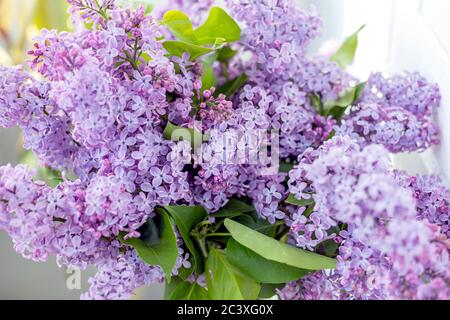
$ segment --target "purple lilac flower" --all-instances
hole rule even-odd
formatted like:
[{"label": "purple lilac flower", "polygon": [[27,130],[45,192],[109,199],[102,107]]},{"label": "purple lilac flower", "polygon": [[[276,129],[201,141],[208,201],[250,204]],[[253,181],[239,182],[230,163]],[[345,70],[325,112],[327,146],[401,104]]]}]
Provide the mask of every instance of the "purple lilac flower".
[{"label": "purple lilac flower", "polygon": [[89,291],[81,296],[81,299],[88,300],[121,300],[128,299],[133,296],[134,290],[145,285],[149,285],[155,283],[162,282],[164,278],[162,270],[158,267],[148,265],[142,262],[138,257],[135,251],[129,251],[120,255],[115,259],[108,260],[99,267],[99,271],[93,278],[89,279],[90,287]]},{"label": "purple lilac flower", "polygon": [[[431,225],[426,221],[417,220],[416,202],[405,177],[395,179],[392,174],[387,152],[383,147],[373,145],[362,149],[348,138],[335,137],[316,151],[307,152],[304,160],[300,159],[300,163],[290,174],[290,182],[291,190],[298,199],[308,198],[312,192],[316,209],[323,217],[328,218],[336,225],[345,223],[346,227],[334,238],[341,243],[337,258],[338,262],[336,270],[326,276],[325,273],[311,276],[322,279],[320,283],[312,286],[306,277],[303,298],[328,299],[366,299],[401,298],[418,299],[422,294],[422,290],[431,296],[438,298],[434,286],[450,287],[448,263],[448,241],[438,225]],[[310,236],[308,226],[315,232],[322,230],[317,224],[318,217],[302,216],[304,209],[296,213],[291,234],[299,246],[311,249],[317,245],[317,235]],[[411,287],[405,287],[404,278],[411,279]]]},{"label": "purple lilac flower", "polygon": [[441,101],[441,96],[439,88],[436,84],[429,83],[424,77],[417,73],[406,73],[402,75],[385,76],[381,73],[375,73],[370,76],[363,95],[360,100],[360,103],[377,104],[385,108],[394,107],[404,108],[419,118],[427,118],[431,117],[436,113]]},{"label": "purple lilac flower", "polygon": [[450,190],[444,186],[442,179],[436,175],[426,176],[428,175],[419,175],[415,177],[412,177],[403,172],[397,171],[395,173],[395,177],[399,184],[412,190],[417,202],[417,218],[421,220],[426,220],[431,223],[440,226],[442,233],[447,235],[447,238],[450,234],[449,226],[450,212],[449,202],[450,200]]},{"label": "purple lilac flower", "polygon": [[380,105],[372,104],[361,104],[352,108],[352,113],[345,118],[340,127],[336,127],[336,131],[338,135],[349,135],[362,146],[366,146],[370,144],[380,144],[386,147],[389,151],[394,153],[405,152],[422,151],[440,142],[439,132],[436,125],[430,120],[418,118],[412,113],[400,107],[384,107]]}]

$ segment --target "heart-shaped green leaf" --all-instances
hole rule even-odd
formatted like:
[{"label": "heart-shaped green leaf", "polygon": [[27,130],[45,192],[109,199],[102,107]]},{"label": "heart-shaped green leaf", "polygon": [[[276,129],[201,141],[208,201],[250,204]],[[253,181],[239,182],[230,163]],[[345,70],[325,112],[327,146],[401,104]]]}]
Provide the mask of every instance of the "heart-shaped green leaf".
[{"label": "heart-shaped green leaf", "polygon": [[165,41],[163,44],[164,47],[171,55],[181,57],[186,51],[189,55],[191,60],[195,60],[202,56],[215,51],[212,49],[193,44],[185,42],[179,41]]},{"label": "heart-shaped green leaf", "polygon": [[331,61],[335,61],[341,68],[345,68],[349,65],[353,63],[358,45],[358,35],[363,29],[366,26],[364,25],[358,29],[355,33],[348,38],[346,40],[334,55],[331,57]]},{"label": "heart-shaped green leaf", "polygon": [[211,247],[206,266],[206,275],[208,291],[210,296],[213,300],[256,300],[260,291],[260,285],[243,274],[229,263],[229,262],[224,254]]},{"label": "heart-shaped green leaf", "polygon": [[204,267],[202,255],[199,252],[196,245],[195,245],[190,236],[190,231],[207,217],[208,214],[204,208],[200,206],[167,206],[163,208],[165,209],[174,220],[180,234],[181,235],[186,246],[189,250],[193,257],[193,269],[200,275],[203,271],[203,267]]},{"label": "heart-shaped green leaf", "polygon": [[164,298],[166,300],[208,300],[209,298],[208,291],[204,288],[200,286],[196,283],[191,283],[187,281],[183,281],[180,279],[175,279],[170,283],[166,283]]},{"label": "heart-shaped green leaf", "polygon": [[206,44],[213,45],[216,43],[216,39],[222,39],[226,42],[232,42],[240,40],[241,30],[237,23],[222,9],[218,7],[213,7],[210,12],[206,22],[194,31],[195,35],[197,38],[197,44],[206,45]]},{"label": "heart-shaped green leaf", "polygon": [[163,135],[166,140],[170,140],[175,142],[184,141],[188,141],[191,143],[191,147],[195,150],[203,143],[203,141],[207,140],[207,136],[191,128],[185,128],[177,126],[170,122],[168,122],[163,133]]},{"label": "heart-shaped green leaf", "polygon": [[333,269],[337,266],[335,260],[315,253],[300,249],[290,245],[283,243],[249,228],[239,223],[229,219],[225,220],[225,226],[231,234],[232,238],[242,245],[248,248],[264,258],[273,261],[289,265],[300,269],[313,270]]},{"label": "heart-shaped green leaf", "polygon": [[150,265],[159,265],[165,273],[167,281],[170,282],[171,274],[178,258],[178,251],[177,240],[169,217],[166,212],[161,210],[156,212],[161,216],[160,236],[158,241],[149,243],[138,238],[125,239],[123,234],[119,235],[119,240],[124,244],[132,246],[136,251],[141,259],[146,263]]},{"label": "heart-shaped green leaf", "polygon": [[211,89],[211,88],[216,86],[218,81],[218,80],[211,65],[209,63],[203,62],[203,67],[202,86],[202,91]]},{"label": "heart-shaped green leaf", "polygon": [[329,101],[325,103],[324,108],[326,115],[332,115],[335,120],[340,120],[345,113],[346,110],[356,102],[357,102],[362,95],[365,89],[367,83],[363,82],[352,88],[343,94],[338,100],[334,101]]},{"label": "heart-shaped green leaf", "polygon": [[286,283],[300,279],[305,275],[310,272],[281,263],[269,260],[268,260],[257,254],[253,251],[241,245],[233,239],[230,239],[227,245],[226,254],[228,261],[243,273],[256,281],[261,283],[278,284]]},{"label": "heart-shaped green leaf", "polygon": [[163,22],[177,39],[185,42],[193,44],[197,44],[197,39],[194,33],[194,29],[193,28],[192,23],[188,16],[182,12],[177,10],[170,10],[164,14],[163,18]]},{"label": "heart-shaped green leaf", "polygon": [[235,199],[231,199],[224,208],[213,214],[212,215],[213,217],[218,218],[231,218],[247,213],[255,211],[254,207],[242,201]]}]

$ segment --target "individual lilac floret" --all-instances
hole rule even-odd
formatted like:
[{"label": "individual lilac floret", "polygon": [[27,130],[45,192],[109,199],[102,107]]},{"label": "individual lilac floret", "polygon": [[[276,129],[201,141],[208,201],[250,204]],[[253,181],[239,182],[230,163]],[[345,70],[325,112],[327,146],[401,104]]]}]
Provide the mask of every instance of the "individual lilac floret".
[{"label": "individual lilac floret", "polygon": [[417,117],[412,113],[405,109],[398,107],[385,107],[375,104],[361,104],[352,108],[351,113],[343,119],[341,126],[335,128],[338,135],[347,135],[351,137],[363,147],[372,144],[380,144],[386,147],[392,153],[422,151],[433,145],[439,144],[440,140],[439,131],[436,125],[430,120]]},{"label": "individual lilac floret", "polygon": [[436,84],[431,83],[418,73],[407,73],[400,75],[389,76],[385,77],[382,73],[374,73],[369,78],[364,93],[359,102],[362,103],[375,103],[385,108],[394,107],[400,107],[406,109],[420,119],[432,117],[436,113],[441,101],[441,96],[439,88]]}]

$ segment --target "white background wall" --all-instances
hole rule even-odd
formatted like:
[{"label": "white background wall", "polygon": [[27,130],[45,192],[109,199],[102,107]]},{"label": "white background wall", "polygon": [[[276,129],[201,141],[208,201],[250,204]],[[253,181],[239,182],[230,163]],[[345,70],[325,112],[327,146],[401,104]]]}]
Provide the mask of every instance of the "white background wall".
[{"label": "white background wall", "polygon": [[298,0],[304,5],[314,4],[324,15],[324,34],[322,40],[333,40],[335,46],[342,41],[347,35],[351,34],[363,24],[367,25],[360,35],[360,42],[355,63],[350,71],[363,79],[369,75],[371,71],[395,72],[412,71],[419,71],[431,81],[439,83],[443,97],[442,105],[436,118],[441,128],[442,144],[422,154],[404,154],[393,157],[397,167],[413,173],[434,173],[441,174],[449,184],[450,178],[450,33],[450,0]]}]

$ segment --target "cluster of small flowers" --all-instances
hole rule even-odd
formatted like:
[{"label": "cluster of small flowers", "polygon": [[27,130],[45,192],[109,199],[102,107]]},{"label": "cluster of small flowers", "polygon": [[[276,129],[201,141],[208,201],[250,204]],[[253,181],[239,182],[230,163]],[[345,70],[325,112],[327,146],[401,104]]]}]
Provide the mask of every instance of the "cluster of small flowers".
[{"label": "cluster of small flowers", "polygon": [[411,177],[403,172],[397,171],[399,172],[395,172],[395,177],[399,184],[403,187],[411,189],[416,200],[417,204],[417,217],[421,220],[427,220],[432,224],[438,225],[441,229],[442,233],[450,237],[450,203],[450,190],[445,187],[441,178],[436,175],[427,176],[421,175]]},{"label": "cluster of small flowers", "polygon": [[438,128],[433,121],[433,117],[440,104],[441,96],[437,85],[428,83],[425,78],[416,73],[408,73],[391,77],[385,77],[379,73],[374,73],[369,79],[363,94],[350,114],[343,120],[343,124],[335,130],[340,134],[351,136],[363,146],[370,144],[382,144],[390,151],[395,153],[402,152],[423,151],[433,145],[437,145],[440,141]]},{"label": "cluster of small flowers", "polygon": [[84,300],[114,300],[118,299],[123,300],[128,299],[133,296],[134,290],[143,286],[155,283],[162,282],[164,278],[164,274],[159,267],[150,266],[141,261],[135,251],[128,251],[119,255],[116,259],[108,261],[98,267],[98,271],[94,278],[89,279],[90,287],[89,291],[80,297]]},{"label": "cluster of small flowers", "polygon": [[[291,192],[299,199],[309,199],[312,191],[315,204],[313,213],[307,219],[303,214],[304,208],[300,208],[293,216],[291,231],[292,237],[297,245],[312,250],[320,243],[331,238],[340,245],[337,269],[329,275],[324,272],[303,278],[300,291],[303,298],[367,299],[380,298],[423,299],[447,297],[450,292],[449,245],[445,227],[440,218],[426,212],[426,203],[429,198],[440,200],[432,194],[438,190],[444,191],[443,198],[448,191],[434,178],[405,178],[406,174],[393,172],[390,165],[387,151],[379,145],[371,145],[362,149],[348,137],[335,137],[316,150],[311,150],[304,160],[290,174]],[[441,199],[441,208],[448,213],[448,201]],[[415,183],[423,179],[433,182],[431,189],[426,182]],[[332,227],[339,227],[338,232],[326,237],[332,231]]]},{"label": "cluster of small flowers", "polygon": [[[160,39],[162,29],[153,18],[144,14],[144,9],[117,9],[113,1],[70,1],[74,19],[83,22],[74,33],[60,33],[44,30],[31,51],[31,64],[46,80],[39,82],[19,69],[1,67],[0,103],[1,125],[5,127],[22,126],[25,138],[25,147],[33,150],[42,164],[75,174],[80,179],[75,182],[64,181],[54,190],[32,180],[34,174],[23,167],[5,167],[1,169],[1,228],[7,231],[15,241],[17,251],[26,257],[42,261],[50,254],[56,254],[60,264],[85,268],[88,264],[106,265],[98,273],[104,282],[107,277],[114,278],[113,269],[119,271],[117,256],[121,247],[116,239],[120,231],[131,237],[139,236],[138,229],[154,212],[155,206],[174,204],[181,200],[189,204],[192,198],[187,172],[183,172],[184,163],[177,158],[178,145],[163,138],[163,119],[172,103],[165,94],[175,93],[190,106],[194,92],[194,83],[201,75],[201,68],[185,60],[170,61]],[[107,298],[122,298],[122,294],[99,291]],[[184,71],[180,74],[175,71],[175,62]],[[217,103],[230,107],[222,97]],[[179,267],[187,262],[180,261]],[[90,294],[96,298],[100,295]]]},{"label": "cluster of small flowers", "polygon": [[91,219],[83,212],[86,205],[84,201],[84,193],[79,183],[64,182],[53,190],[42,183],[33,181],[34,172],[26,167],[20,165],[14,168],[7,166],[0,168],[0,227],[9,233],[14,242],[16,251],[25,257],[37,261],[45,261],[50,254],[55,254],[59,264],[84,268],[88,265],[117,256],[120,245],[117,240],[105,241],[99,231],[92,226]]}]

